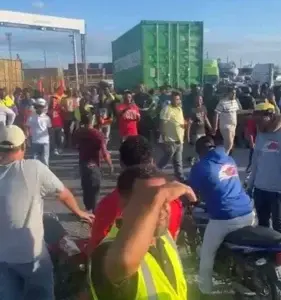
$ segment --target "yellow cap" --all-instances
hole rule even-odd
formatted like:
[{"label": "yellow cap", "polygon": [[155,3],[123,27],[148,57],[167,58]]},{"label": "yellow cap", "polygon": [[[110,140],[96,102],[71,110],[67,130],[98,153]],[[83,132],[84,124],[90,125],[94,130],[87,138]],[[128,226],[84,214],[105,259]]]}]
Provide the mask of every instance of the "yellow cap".
[{"label": "yellow cap", "polygon": [[[22,129],[15,125],[5,126],[4,126],[2,122],[0,125],[0,149],[2,148],[8,149],[12,149],[21,146],[25,141],[25,135]],[[5,144],[2,143],[5,142],[9,143],[9,145]]]},{"label": "yellow cap", "polygon": [[270,111],[270,110],[274,112],[275,110],[275,109],[274,105],[268,102],[262,102],[264,103],[260,103],[256,105],[254,110],[257,111]]}]

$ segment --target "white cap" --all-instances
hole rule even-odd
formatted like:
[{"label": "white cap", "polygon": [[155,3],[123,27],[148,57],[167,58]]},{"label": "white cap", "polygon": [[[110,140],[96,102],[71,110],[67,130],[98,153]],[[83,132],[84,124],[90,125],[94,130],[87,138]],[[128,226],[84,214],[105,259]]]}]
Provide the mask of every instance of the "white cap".
[{"label": "white cap", "polygon": [[41,98],[37,98],[39,99],[36,99],[34,104],[38,106],[45,107],[47,103],[45,99]]},{"label": "white cap", "polygon": [[[11,149],[16,148],[20,146],[24,143],[26,138],[24,133],[22,129],[19,127],[15,125],[5,126],[2,122],[0,125],[0,149]],[[9,143],[7,144],[3,144],[3,142]]]}]

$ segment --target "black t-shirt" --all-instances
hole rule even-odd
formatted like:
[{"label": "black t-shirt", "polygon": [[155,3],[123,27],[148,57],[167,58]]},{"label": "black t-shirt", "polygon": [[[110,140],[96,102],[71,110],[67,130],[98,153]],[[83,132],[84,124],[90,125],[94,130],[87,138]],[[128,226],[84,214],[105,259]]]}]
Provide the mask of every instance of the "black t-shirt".
[{"label": "black t-shirt", "polygon": [[190,118],[192,120],[191,131],[191,135],[193,136],[200,135],[204,135],[205,133],[205,120],[207,115],[207,111],[205,106],[200,106],[202,107],[196,107],[191,109]]},{"label": "black t-shirt", "polygon": [[[124,281],[118,285],[113,285],[106,277],[104,273],[104,269],[103,260],[109,247],[112,242],[107,242],[100,245],[94,252],[92,258],[92,281],[95,288],[96,293],[99,300],[131,300],[136,297],[138,280],[138,275],[137,273],[130,278]],[[173,266],[165,250],[163,240],[159,239],[156,246],[149,249],[149,253],[156,259],[159,265],[169,280],[172,286],[176,289],[176,279]]]},{"label": "black t-shirt", "polygon": [[242,109],[247,110],[254,109],[255,105],[255,100],[251,95],[247,94],[244,94],[239,97],[240,104],[241,102]]},{"label": "black t-shirt", "polygon": [[99,103],[97,109],[98,110],[97,113],[99,116],[105,119],[108,119],[113,117],[113,113],[112,100],[104,100]]},{"label": "black t-shirt", "polygon": [[137,106],[139,107],[141,116],[140,122],[143,122],[141,123],[148,121],[145,119],[150,118],[150,111],[145,109],[150,108],[153,102],[153,100],[151,96],[149,94],[141,92],[142,93],[137,93],[134,97],[134,101]]}]

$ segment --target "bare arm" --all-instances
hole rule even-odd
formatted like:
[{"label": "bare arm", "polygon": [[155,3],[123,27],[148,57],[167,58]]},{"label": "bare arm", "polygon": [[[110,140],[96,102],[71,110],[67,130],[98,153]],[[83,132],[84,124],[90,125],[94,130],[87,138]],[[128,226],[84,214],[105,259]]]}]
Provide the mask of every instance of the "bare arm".
[{"label": "bare arm", "polygon": [[103,157],[103,158],[106,162],[111,170],[113,170],[113,166],[110,153],[108,151],[106,146],[104,142],[103,143],[101,149],[101,153]]},{"label": "bare arm", "polygon": [[14,123],[16,116],[15,112],[11,109],[7,107],[3,107],[4,111],[5,109],[6,117],[6,125],[12,125]]},{"label": "bare arm", "polygon": [[212,129],[212,127],[208,117],[206,113],[205,115],[205,123],[209,130],[211,131]]},{"label": "bare arm", "polygon": [[108,251],[104,261],[105,273],[110,281],[113,283],[119,283],[136,273],[142,260],[150,247],[153,240],[161,209],[162,209],[164,204],[177,198],[181,195],[185,194],[195,201],[192,197],[190,192],[190,188],[183,184],[177,182],[169,183],[161,187],[155,188],[148,188],[143,185],[142,180],[138,180],[138,185],[136,185],[128,205],[124,211],[123,218],[123,224],[116,239],[112,244]]},{"label": "bare arm", "polygon": [[237,114],[245,115],[250,114],[254,113],[253,112],[253,110],[245,110],[239,109],[237,112]]},{"label": "bare arm", "polygon": [[187,141],[190,142],[190,135],[191,127],[193,122],[192,119],[188,119],[187,124],[187,128],[186,133],[187,137]]},{"label": "bare arm", "polygon": [[217,131],[218,127],[219,115],[219,113],[215,111],[214,115],[213,126],[213,130],[216,131]]},{"label": "bare arm", "polygon": [[[257,171],[257,166],[259,154],[259,149],[258,151],[255,147],[254,149],[254,152],[252,158],[251,169],[251,173],[248,181],[248,185],[247,188],[251,190],[252,188],[253,190],[256,175]],[[258,135],[257,138],[258,140]]]},{"label": "bare arm", "polygon": [[93,216],[85,212],[80,209],[75,198],[71,192],[63,184],[51,170],[40,162],[36,162],[38,168],[41,187],[40,192],[42,197],[48,195],[52,195],[56,196],[59,201],[63,203],[66,207],[76,215],[81,218],[83,218],[91,223]]},{"label": "bare arm", "polygon": [[69,189],[65,188],[60,192],[59,191],[58,197],[57,195],[59,201],[63,203],[68,209],[76,215],[81,217],[81,213],[84,213],[79,207],[76,200],[74,196],[70,191]]}]

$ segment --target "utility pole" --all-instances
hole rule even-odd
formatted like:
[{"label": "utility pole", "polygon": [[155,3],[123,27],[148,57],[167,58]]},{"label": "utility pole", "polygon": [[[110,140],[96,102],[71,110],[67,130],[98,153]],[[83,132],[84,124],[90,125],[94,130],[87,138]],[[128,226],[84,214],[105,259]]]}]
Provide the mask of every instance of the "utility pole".
[{"label": "utility pole", "polygon": [[8,48],[9,52],[10,60],[12,60],[12,33],[5,33],[7,41],[8,41]]},{"label": "utility pole", "polygon": [[44,62],[44,68],[47,68],[47,58],[46,51],[44,48],[43,52]]},{"label": "utility pole", "polygon": [[77,55],[77,51],[76,38],[76,34],[74,31],[70,36],[72,44],[73,52],[73,60],[75,68],[75,73],[76,85],[76,89],[79,90],[79,75],[78,70]]}]

